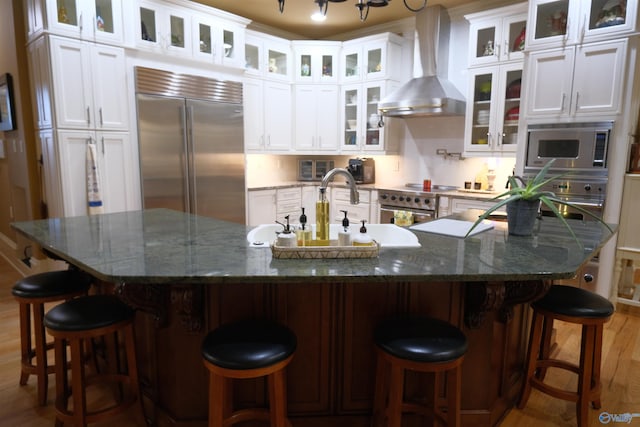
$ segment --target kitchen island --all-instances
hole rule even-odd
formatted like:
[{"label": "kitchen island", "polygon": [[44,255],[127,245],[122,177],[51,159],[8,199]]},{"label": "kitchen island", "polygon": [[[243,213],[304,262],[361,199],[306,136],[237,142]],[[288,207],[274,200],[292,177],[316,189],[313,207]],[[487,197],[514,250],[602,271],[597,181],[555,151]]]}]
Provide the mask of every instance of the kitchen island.
[{"label": "kitchen island", "polygon": [[[201,360],[200,344],[207,331],[227,322],[249,317],[269,317],[289,326],[298,336],[298,350],[288,370],[289,411],[293,426],[368,426],[371,409],[375,367],[372,333],[376,323],[387,317],[403,313],[423,314],[443,319],[461,328],[470,342],[463,366],[462,424],[485,427],[497,424],[513,405],[520,389],[527,334],[527,303],[545,294],[554,279],[569,279],[611,236],[605,227],[595,222],[570,221],[581,241],[579,245],[555,218],[542,219],[534,237],[508,236],[505,223],[496,223],[495,228],[464,240],[416,231],[422,248],[381,248],[378,259],[273,260],[270,249],[249,247],[246,237],[249,227],[164,209],[14,223],[13,227],[54,255],[94,276],[103,290],[114,292],[137,309],[136,330],[143,388],[149,414],[159,426],[204,426],[207,415],[207,375]],[[267,394],[263,380],[242,382],[233,396],[237,405],[264,403]],[[408,379],[405,395],[424,399],[430,377],[415,374]],[[470,221],[479,213],[470,211],[459,217]],[[408,417],[406,426],[420,425],[420,419]]]}]

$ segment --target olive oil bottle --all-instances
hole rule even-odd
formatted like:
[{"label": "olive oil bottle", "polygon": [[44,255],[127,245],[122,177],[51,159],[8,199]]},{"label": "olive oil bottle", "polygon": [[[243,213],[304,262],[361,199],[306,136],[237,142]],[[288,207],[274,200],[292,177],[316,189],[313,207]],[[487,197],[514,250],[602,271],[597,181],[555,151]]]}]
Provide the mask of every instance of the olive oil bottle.
[{"label": "olive oil bottle", "polygon": [[326,188],[320,188],[320,197],[316,205],[316,245],[329,245],[329,203],[326,198]]}]

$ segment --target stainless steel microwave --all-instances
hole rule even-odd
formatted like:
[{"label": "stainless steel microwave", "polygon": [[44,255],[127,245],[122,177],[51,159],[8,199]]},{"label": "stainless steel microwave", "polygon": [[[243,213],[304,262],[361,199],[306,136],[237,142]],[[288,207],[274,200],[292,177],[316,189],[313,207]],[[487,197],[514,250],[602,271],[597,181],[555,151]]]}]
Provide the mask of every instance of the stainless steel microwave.
[{"label": "stainless steel microwave", "polygon": [[560,172],[569,171],[591,175],[607,175],[607,158],[609,143],[614,122],[591,122],[589,123],[535,124],[528,125],[528,130],[524,170],[525,174],[535,173],[547,164],[551,159],[555,159],[552,169]]}]

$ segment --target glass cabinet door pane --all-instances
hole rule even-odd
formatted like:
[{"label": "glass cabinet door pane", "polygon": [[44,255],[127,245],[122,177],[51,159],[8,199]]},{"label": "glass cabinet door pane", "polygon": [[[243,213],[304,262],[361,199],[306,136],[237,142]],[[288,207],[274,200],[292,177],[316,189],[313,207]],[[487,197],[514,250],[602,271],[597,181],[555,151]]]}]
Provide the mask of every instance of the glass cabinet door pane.
[{"label": "glass cabinet door pane", "polygon": [[473,110],[473,122],[471,143],[475,145],[488,145],[489,125],[491,113],[490,109],[491,105],[492,74],[480,74],[475,76],[474,87],[475,93]]},{"label": "glass cabinet door pane", "polygon": [[185,32],[184,19],[177,16],[171,15],[170,18],[171,45],[172,46],[177,47],[184,48],[185,44]]},{"label": "glass cabinet door pane", "polygon": [[509,52],[521,52],[525,49],[526,26],[526,21],[518,21],[509,23],[508,32],[509,30],[508,39],[508,46]]},{"label": "glass cabinet door pane", "polygon": [[357,75],[359,71],[358,70],[358,56],[359,55],[356,53],[345,55],[345,77],[352,77]]},{"label": "glass cabinet door pane", "polygon": [[535,39],[542,39],[555,36],[566,35],[567,25],[567,20],[569,5],[569,0],[560,0],[541,4],[537,6],[537,20],[535,24]]},{"label": "glass cabinet door pane", "polygon": [[518,124],[520,108],[521,82],[522,76],[522,70],[513,70],[506,73],[506,88],[504,102],[504,113],[502,144],[510,145],[517,143]]},{"label": "glass cabinet door pane", "polygon": [[333,75],[333,56],[329,55],[323,55],[322,58],[322,76],[325,77],[332,77]]},{"label": "glass cabinet door pane", "polygon": [[283,75],[287,75],[287,54],[285,53],[269,49],[268,54],[268,69],[269,73],[271,73]]},{"label": "glass cabinet door pane", "polygon": [[112,1],[110,0],[95,0],[96,19],[95,20],[96,30],[110,33],[114,33],[114,21]]},{"label": "glass cabinet door pane", "polygon": [[367,73],[377,73],[382,71],[382,49],[378,48],[376,49],[372,49],[367,52]]},{"label": "glass cabinet door pane", "polygon": [[357,144],[358,111],[358,91],[355,89],[351,90],[347,90],[344,92],[345,96],[344,102],[345,108],[345,119],[346,121],[345,126],[344,145],[355,147]]},{"label": "glass cabinet door pane", "polygon": [[475,48],[476,55],[475,53],[476,58],[482,57],[493,56],[495,52],[495,46],[496,28],[494,26],[486,28],[482,28],[477,31],[477,40]]},{"label": "glass cabinet door pane", "polygon": [[223,40],[224,56],[227,58],[235,58],[235,51],[234,46],[235,48],[234,32],[227,30],[223,30]]},{"label": "glass cabinet door pane", "polygon": [[367,88],[366,94],[367,106],[366,118],[367,122],[367,131],[365,145],[370,146],[380,146],[380,131],[381,129],[379,125],[380,118],[378,112],[378,103],[380,96],[381,88],[378,86]]},{"label": "glass cabinet door pane", "polygon": [[258,46],[250,44],[245,44],[245,67],[250,70],[258,70],[260,62],[259,55],[259,50]]},{"label": "glass cabinet door pane", "polygon": [[147,41],[156,42],[157,40],[156,34],[157,34],[156,26],[156,22],[155,11],[150,9],[140,7],[141,31],[141,39]]},{"label": "glass cabinet door pane", "polygon": [[209,54],[212,53],[211,32],[211,26],[203,24],[199,24],[199,50],[200,52]]},{"label": "glass cabinet door pane", "polygon": [[607,0],[592,0],[589,12],[589,30],[625,24],[626,20],[626,1],[624,0],[617,1]]},{"label": "glass cabinet door pane", "polygon": [[301,55],[300,58],[300,75],[304,77],[307,77],[312,75],[311,59],[311,55]]},{"label": "glass cabinet door pane", "polygon": [[78,25],[77,18],[78,14],[77,11],[76,2],[73,0],[57,0],[57,19],[59,23],[67,24],[69,25],[76,26]]}]

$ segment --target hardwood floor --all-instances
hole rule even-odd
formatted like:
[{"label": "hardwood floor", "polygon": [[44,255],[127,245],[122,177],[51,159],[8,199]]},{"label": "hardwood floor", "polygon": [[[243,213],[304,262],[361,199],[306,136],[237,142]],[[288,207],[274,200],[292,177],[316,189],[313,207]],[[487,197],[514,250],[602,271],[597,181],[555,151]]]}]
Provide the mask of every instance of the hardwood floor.
[{"label": "hardwood floor", "polygon": [[[49,427],[54,423],[53,401],[55,382],[51,376],[49,388],[49,404],[43,408],[36,404],[36,381],[32,376],[26,386],[19,386],[20,354],[18,306],[11,294],[11,286],[22,276],[0,255],[0,362],[0,424],[8,426]],[[602,381],[602,409],[590,411],[589,427],[605,425],[599,419],[599,415],[604,412],[617,415],[630,414],[639,414],[631,420],[630,425],[640,425],[640,321],[640,317],[618,311],[605,326],[603,348]],[[576,426],[575,404],[552,399],[534,389],[525,410],[512,410],[500,426],[506,427]],[[580,336],[580,329],[574,325],[559,323],[557,329],[560,357],[577,360]],[[575,376],[561,370],[551,369],[548,376],[554,378],[554,385],[575,387]],[[132,414],[126,413],[114,420],[93,425],[100,427],[114,426],[123,427],[135,426]],[[107,393],[96,392],[93,397],[94,401],[102,401]],[[612,426],[626,423],[611,421]]]}]

